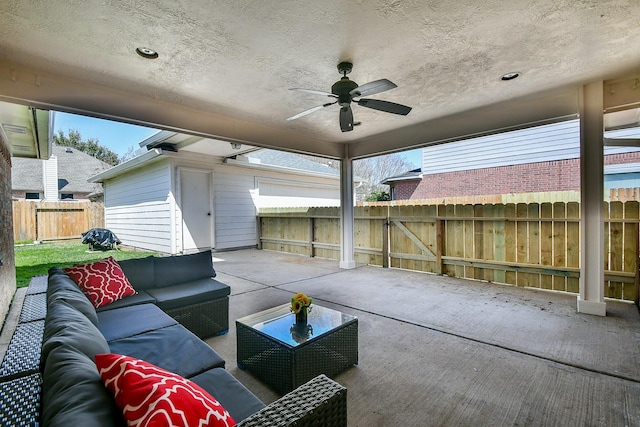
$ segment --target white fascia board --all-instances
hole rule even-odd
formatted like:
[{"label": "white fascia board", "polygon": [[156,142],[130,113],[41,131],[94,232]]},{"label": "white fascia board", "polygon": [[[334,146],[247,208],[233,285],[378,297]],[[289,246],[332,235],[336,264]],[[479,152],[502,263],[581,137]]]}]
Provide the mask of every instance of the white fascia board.
[{"label": "white fascia board", "polygon": [[139,147],[147,147],[157,142],[161,142],[178,134],[176,132],[161,130],[148,137],[138,143]]},{"label": "white fascia board", "polygon": [[312,177],[330,178],[331,179],[340,180],[339,176],[312,171],[307,171],[300,169],[291,168],[280,166],[269,165],[261,163],[256,163],[245,161],[241,161],[230,158],[226,158],[223,163],[229,165],[264,170],[279,172],[283,172]]},{"label": "white fascia board", "polygon": [[102,182],[120,175],[126,172],[136,169],[153,161],[157,160],[161,157],[174,157],[175,153],[163,151],[162,149],[153,149],[141,155],[115,166],[87,179],[88,183]]}]

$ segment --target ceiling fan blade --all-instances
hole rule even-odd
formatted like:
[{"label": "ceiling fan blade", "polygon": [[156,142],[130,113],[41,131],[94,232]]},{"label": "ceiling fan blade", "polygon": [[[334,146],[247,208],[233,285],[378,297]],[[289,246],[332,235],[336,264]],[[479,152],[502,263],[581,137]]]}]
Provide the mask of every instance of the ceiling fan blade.
[{"label": "ceiling fan blade", "polygon": [[407,115],[413,108],[404,105],[382,100],[372,99],[361,99],[356,101],[358,105],[390,113],[402,115]]},{"label": "ceiling fan blade", "polygon": [[298,88],[292,88],[288,90],[293,90],[308,93],[326,96],[337,98],[337,96],[331,93],[322,91],[308,89]]},{"label": "ceiling fan blade", "polygon": [[340,125],[342,132],[352,131],[354,126],[353,115],[352,110],[350,106],[343,106],[340,110]]},{"label": "ceiling fan blade", "polygon": [[352,90],[349,94],[353,97],[368,96],[386,91],[397,87],[398,86],[386,79],[381,79],[379,80],[373,81],[360,86]]},{"label": "ceiling fan blade", "polygon": [[286,119],[287,121],[294,120],[301,117],[305,116],[321,109],[335,104],[337,101],[336,102],[328,103],[314,107],[312,108],[299,113]]}]

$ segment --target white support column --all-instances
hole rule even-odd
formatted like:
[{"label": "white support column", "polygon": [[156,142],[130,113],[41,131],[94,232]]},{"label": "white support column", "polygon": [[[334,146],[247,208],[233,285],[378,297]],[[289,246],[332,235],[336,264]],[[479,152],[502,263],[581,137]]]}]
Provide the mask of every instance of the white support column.
[{"label": "white support column", "polygon": [[604,159],[603,88],[603,82],[597,82],[583,87],[581,92],[580,115],[580,169],[581,191],[580,268],[579,294],[577,300],[577,312],[603,316],[606,316],[606,304],[604,300],[604,213],[603,209],[604,195]]},{"label": "white support column", "polygon": [[339,267],[343,269],[352,269],[356,267],[354,255],[354,200],[353,177],[353,161],[348,155],[348,148],[345,143],[345,152],[340,164],[340,220],[341,242],[341,257]]}]

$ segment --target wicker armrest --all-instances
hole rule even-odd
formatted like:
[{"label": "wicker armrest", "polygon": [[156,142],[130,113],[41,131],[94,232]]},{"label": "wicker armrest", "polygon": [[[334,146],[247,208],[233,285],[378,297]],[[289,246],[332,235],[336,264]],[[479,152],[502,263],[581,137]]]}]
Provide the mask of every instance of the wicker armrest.
[{"label": "wicker armrest", "polygon": [[39,368],[45,320],[17,324],[16,328],[0,365],[0,377],[19,376],[37,372]]},{"label": "wicker armrest", "polygon": [[255,426],[306,426],[310,425],[319,426],[347,426],[347,389],[324,375],[320,375],[300,386],[255,414],[239,423],[238,426],[246,427]]}]

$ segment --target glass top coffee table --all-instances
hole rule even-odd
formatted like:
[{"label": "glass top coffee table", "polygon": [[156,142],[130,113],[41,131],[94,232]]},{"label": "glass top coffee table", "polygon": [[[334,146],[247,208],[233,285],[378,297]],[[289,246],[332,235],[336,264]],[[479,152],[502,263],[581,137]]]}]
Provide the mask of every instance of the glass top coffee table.
[{"label": "glass top coffee table", "polygon": [[314,304],[308,316],[308,322],[304,324],[296,324],[295,316],[290,310],[290,304],[284,304],[277,307],[244,317],[236,320],[237,342],[237,362],[239,368],[248,371],[278,392],[284,394],[320,374],[324,374],[330,377],[358,363],[358,321],[357,317]]}]

